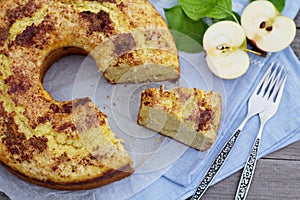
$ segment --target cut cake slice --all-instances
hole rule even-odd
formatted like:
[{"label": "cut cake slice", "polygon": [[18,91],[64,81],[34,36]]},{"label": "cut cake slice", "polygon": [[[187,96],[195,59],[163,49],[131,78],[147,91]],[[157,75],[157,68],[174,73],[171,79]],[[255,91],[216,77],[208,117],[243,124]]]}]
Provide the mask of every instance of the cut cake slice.
[{"label": "cut cake slice", "polygon": [[222,106],[221,101],[221,96],[218,92],[208,91],[208,92],[194,88],[187,88],[177,87],[170,90],[164,90],[163,85],[159,88],[150,88],[143,91],[141,95],[141,101],[138,116],[138,124],[158,132],[196,149],[202,151],[209,149],[214,142],[220,122]]}]

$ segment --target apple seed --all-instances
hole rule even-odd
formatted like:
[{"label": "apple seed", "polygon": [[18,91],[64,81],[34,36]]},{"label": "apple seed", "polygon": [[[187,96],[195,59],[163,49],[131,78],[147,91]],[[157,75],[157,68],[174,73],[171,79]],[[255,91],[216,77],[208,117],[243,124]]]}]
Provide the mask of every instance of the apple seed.
[{"label": "apple seed", "polygon": [[265,28],[266,24],[266,22],[264,21],[260,24],[259,28],[260,26],[260,30],[261,29]]},{"label": "apple seed", "polygon": [[231,49],[232,48],[228,45],[219,45],[215,48],[218,50],[221,50],[222,52],[223,53]]},{"label": "apple seed", "polygon": [[265,29],[269,32],[271,32],[273,28],[272,26],[269,26]]}]

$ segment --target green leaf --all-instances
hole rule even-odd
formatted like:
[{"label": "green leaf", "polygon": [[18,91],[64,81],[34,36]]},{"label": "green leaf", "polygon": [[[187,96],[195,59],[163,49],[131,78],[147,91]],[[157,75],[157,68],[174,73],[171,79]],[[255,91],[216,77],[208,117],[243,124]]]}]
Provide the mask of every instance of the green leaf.
[{"label": "green leaf", "polygon": [[[273,4],[279,12],[282,12],[283,8],[284,10],[285,4],[285,0],[267,0],[270,1],[272,4],[273,2]],[[256,0],[254,0],[249,1],[252,2]]]},{"label": "green leaf", "polygon": [[203,17],[207,17],[217,19],[222,19],[232,15],[232,4],[231,0],[179,0],[179,4],[182,8],[186,14],[187,16],[196,21],[202,18]]},{"label": "green leaf", "polygon": [[203,50],[202,45],[202,41],[204,34],[208,27],[208,25],[202,21],[202,19],[195,21],[191,19],[183,12],[182,8],[178,5],[168,9],[164,9],[166,17],[169,27],[170,28],[177,46],[178,50],[193,53],[199,52]]},{"label": "green leaf", "polygon": [[241,16],[237,13],[233,11],[233,16],[234,14],[235,18],[231,15],[223,19],[216,19],[215,18],[214,23],[221,21],[223,21],[227,20],[236,22],[237,19],[238,21],[239,25],[241,20]]}]

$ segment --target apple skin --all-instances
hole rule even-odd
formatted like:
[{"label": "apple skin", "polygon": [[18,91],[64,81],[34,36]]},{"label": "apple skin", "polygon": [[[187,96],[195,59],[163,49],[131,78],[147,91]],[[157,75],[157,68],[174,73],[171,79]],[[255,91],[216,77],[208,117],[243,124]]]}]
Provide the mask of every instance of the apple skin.
[{"label": "apple skin", "polygon": [[214,24],[209,27],[206,31],[203,38],[203,47],[206,53],[205,59],[210,70],[217,76],[224,79],[234,79],[239,77],[245,74],[250,64],[250,60],[248,54],[242,49],[246,44],[246,36],[242,27],[238,24],[234,22],[230,21],[222,21]]},{"label": "apple skin", "polygon": [[241,16],[241,24],[245,31],[247,37],[252,44],[257,48],[263,51],[268,52],[276,52],[280,51],[284,49],[290,45],[294,39],[296,34],[296,27],[295,23],[291,18],[281,15],[272,3],[268,1],[254,1],[247,6],[244,10]]}]

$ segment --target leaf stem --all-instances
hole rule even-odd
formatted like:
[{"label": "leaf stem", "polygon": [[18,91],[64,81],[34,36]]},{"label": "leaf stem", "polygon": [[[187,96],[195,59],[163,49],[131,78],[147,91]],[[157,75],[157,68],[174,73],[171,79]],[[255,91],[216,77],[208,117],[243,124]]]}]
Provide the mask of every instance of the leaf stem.
[{"label": "leaf stem", "polygon": [[240,24],[238,20],[234,14],[235,13],[230,12],[231,15],[238,24]]},{"label": "leaf stem", "polygon": [[224,8],[220,6],[215,6],[218,8],[222,10],[231,15],[236,22],[236,23],[240,24],[238,19],[236,17],[233,12]]}]

